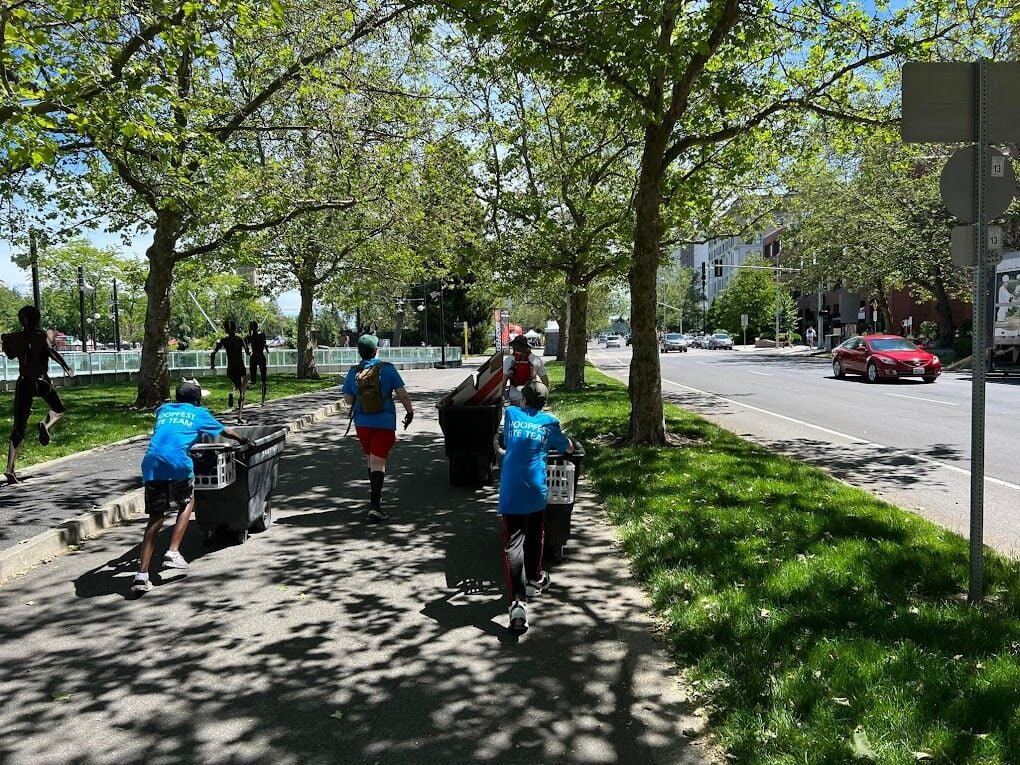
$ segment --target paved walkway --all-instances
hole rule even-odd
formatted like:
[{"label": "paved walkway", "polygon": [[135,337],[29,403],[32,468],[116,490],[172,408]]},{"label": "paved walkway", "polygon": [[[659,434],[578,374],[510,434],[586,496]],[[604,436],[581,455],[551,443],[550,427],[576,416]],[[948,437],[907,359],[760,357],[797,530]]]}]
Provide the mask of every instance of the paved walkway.
[{"label": "paved walkway", "polygon": [[500,538],[493,487],[473,491],[449,486],[434,401],[465,375],[461,369],[406,373],[418,413],[410,431],[399,435],[383,499],[393,518],[383,527],[366,523],[368,488],[362,456],[353,433],[344,439],[345,418],[335,417],[290,437],[281,463],[274,526],[240,546],[207,549],[193,528],[182,549],[192,568],[155,577],[156,587],[139,600],[127,597],[143,523],[116,529],[0,588],[0,761],[8,765],[130,763],[318,764],[541,763],[704,763],[700,747],[684,734],[701,727],[660,644],[652,639],[648,602],[630,578],[612,529],[591,496],[580,497],[566,560],[552,571],[554,585],[532,607],[532,629],[520,639],[508,632],[499,555]]},{"label": "paved walkway", "polygon": [[[140,464],[150,436],[145,435],[128,441],[31,467],[18,472],[26,481],[20,485],[0,485],[0,552],[74,517],[104,505],[141,486]],[[258,425],[292,421],[341,399],[338,387],[269,402],[264,406],[256,405],[245,409],[245,424]],[[233,418],[224,417],[223,421],[229,425]]]}]

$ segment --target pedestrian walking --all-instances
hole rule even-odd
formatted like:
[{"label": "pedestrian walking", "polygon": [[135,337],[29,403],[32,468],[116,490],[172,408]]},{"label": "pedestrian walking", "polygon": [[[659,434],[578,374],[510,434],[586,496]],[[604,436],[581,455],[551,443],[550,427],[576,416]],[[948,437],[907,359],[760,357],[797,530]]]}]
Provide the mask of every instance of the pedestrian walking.
[{"label": "pedestrian walking", "polygon": [[574,450],[573,442],[562,433],[559,422],[553,415],[543,411],[548,399],[548,387],[540,380],[533,380],[522,387],[523,406],[507,406],[505,413],[502,433],[503,445],[497,449],[503,456],[500,478],[498,510],[502,520],[503,542],[503,560],[509,598],[509,628],[521,633],[529,627],[527,608],[528,597],[538,595],[550,585],[550,576],[543,570],[544,512],[548,496],[546,466],[549,449],[570,453]]},{"label": "pedestrian walking", "polygon": [[813,327],[808,327],[805,334],[806,336],[807,343],[810,348],[815,346],[816,333]]},{"label": "pedestrian walking", "polygon": [[0,335],[0,346],[7,357],[19,361],[19,374],[15,386],[13,422],[4,476],[9,485],[21,482],[15,471],[16,460],[27,431],[34,397],[42,398],[49,407],[46,417],[38,423],[39,443],[44,446],[50,443],[50,429],[65,416],[66,410],[48,375],[48,366],[50,359],[59,364],[67,376],[72,378],[75,374],[58,351],[51,344],[49,335],[40,328],[41,314],[34,305],[27,305],[18,310],[18,321],[22,327],[22,331]]},{"label": "pedestrian walking", "polygon": [[548,388],[549,382],[548,375],[542,358],[533,352],[527,338],[520,334],[510,341],[511,353],[505,356],[503,360],[503,372],[506,383],[506,397],[511,405],[522,406],[522,388],[530,381],[537,378]]},{"label": "pedestrian walking", "polygon": [[265,333],[260,331],[257,323],[253,320],[249,325],[249,332],[245,339],[250,353],[249,359],[250,369],[250,382],[254,384],[259,375],[261,375],[261,404],[265,403],[267,391],[267,341]]},{"label": "pedestrian walking", "polygon": [[208,395],[195,380],[182,380],[176,390],[176,403],[165,404],[157,410],[153,434],[141,464],[145,509],[148,517],[140,552],[140,567],[134,578],[131,590],[139,594],[152,589],[149,570],[157,536],[167,515],[176,512],[177,516],[169,547],[163,559],[163,569],[185,569],[189,564],[178,551],[194,509],[194,467],[189,451],[202,435],[215,437],[221,434],[243,444],[248,440],[222,425],[200,404],[204,395]]},{"label": "pedestrian walking", "polygon": [[396,440],[396,411],[393,397],[398,398],[406,411],[402,423],[405,431],[414,418],[413,405],[400,374],[394,366],[377,358],[379,338],[366,333],[358,338],[357,347],[361,362],[348,370],[342,390],[346,404],[351,408],[351,416],[363,451],[366,456],[370,484],[369,519],[375,522],[385,521],[389,518],[382,508],[381,497],[388,456]]},{"label": "pedestrian walking", "polygon": [[217,341],[211,354],[210,369],[216,369],[216,355],[220,349],[224,349],[227,359],[227,375],[232,384],[232,388],[228,396],[228,408],[233,408],[234,390],[238,392],[238,402],[237,421],[239,425],[242,421],[242,413],[247,387],[247,371],[243,355],[251,352],[244,338],[237,336],[237,326],[234,320],[228,319],[224,325],[228,335]]}]

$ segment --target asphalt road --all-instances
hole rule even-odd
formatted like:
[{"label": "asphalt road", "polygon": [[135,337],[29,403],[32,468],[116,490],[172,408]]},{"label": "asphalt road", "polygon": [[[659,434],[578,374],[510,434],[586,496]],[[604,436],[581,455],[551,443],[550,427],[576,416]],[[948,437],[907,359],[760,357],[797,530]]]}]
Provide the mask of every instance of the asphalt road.
[{"label": "asphalt road", "polygon": [[[720,351],[695,350],[661,355],[664,396],[736,433],[778,451],[819,466],[850,483],[869,490],[898,505],[913,510],[966,536],[969,530],[970,482],[971,380],[968,374],[945,373],[934,385],[912,380],[872,385],[857,376],[835,379],[827,359],[744,350]],[[1008,554],[1020,556],[1020,471],[1018,467],[1016,425],[1020,420],[1020,379],[996,379],[987,384],[985,512],[984,542]],[[600,368],[626,382],[631,349],[592,349],[592,359]]]},{"label": "asphalt road", "polygon": [[[579,498],[566,560],[552,569],[553,585],[531,608],[532,629],[519,639],[507,631],[495,490],[450,487],[434,401],[467,374],[463,369],[405,372],[417,412],[412,428],[398,437],[383,498],[392,522],[380,527],[366,522],[368,480],[354,432],[345,438],[346,417],[334,417],[288,438],[280,469],[272,528],[239,546],[204,547],[197,529],[190,530],[182,549],[191,569],[154,574],[155,589],[136,600],[128,596],[143,523],[120,527],[0,587],[0,761],[6,765],[175,765],[179,763],[295,765],[445,765],[449,763],[702,765],[706,761],[688,734],[704,726],[661,645],[653,639],[649,604],[631,578],[611,527],[590,495]],[[155,559],[160,560],[168,538],[164,529]]]}]

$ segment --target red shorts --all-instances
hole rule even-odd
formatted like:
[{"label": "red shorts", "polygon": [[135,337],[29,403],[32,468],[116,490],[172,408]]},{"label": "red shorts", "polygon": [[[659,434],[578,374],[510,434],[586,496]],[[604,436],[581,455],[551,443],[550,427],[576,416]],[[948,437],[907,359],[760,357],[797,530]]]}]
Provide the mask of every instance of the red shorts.
[{"label": "red shorts", "polygon": [[356,432],[365,454],[386,459],[396,440],[396,434],[394,430],[371,427],[357,427]]}]

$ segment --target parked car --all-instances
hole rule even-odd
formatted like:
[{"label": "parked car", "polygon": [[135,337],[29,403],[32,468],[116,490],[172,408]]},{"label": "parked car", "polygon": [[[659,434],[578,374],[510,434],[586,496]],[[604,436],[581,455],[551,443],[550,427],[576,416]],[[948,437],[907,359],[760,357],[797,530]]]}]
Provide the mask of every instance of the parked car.
[{"label": "parked car", "polygon": [[877,382],[883,379],[896,379],[906,377],[922,379],[926,383],[933,383],[942,372],[940,359],[907,339],[897,335],[877,334],[851,337],[834,349],[832,366],[834,377],[841,378],[847,373],[863,374],[868,382]]},{"label": "parked car", "polygon": [[600,344],[604,344],[606,341],[608,337],[608,333],[600,333],[598,336],[597,343]]},{"label": "parked car", "polygon": [[733,341],[731,336],[727,333],[715,333],[707,338],[707,347],[710,349],[724,349],[733,350]]},{"label": "parked car", "polygon": [[628,332],[626,336],[626,345],[628,346],[632,346],[632,333]]},{"label": "parked car", "polygon": [[621,348],[623,344],[622,338],[618,335],[609,335],[606,339],[605,343],[607,348]]},{"label": "parked car", "polygon": [[684,335],[677,333],[666,333],[663,337],[661,345],[661,352],[666,353],[673,351],[687,352],[688,348],[688,341]]},{"label": "parked car", "polygon": [[707,338],[704,334],[698,333],[693,336],[690,340],[689,345],[696,348],[707,348]]}]

